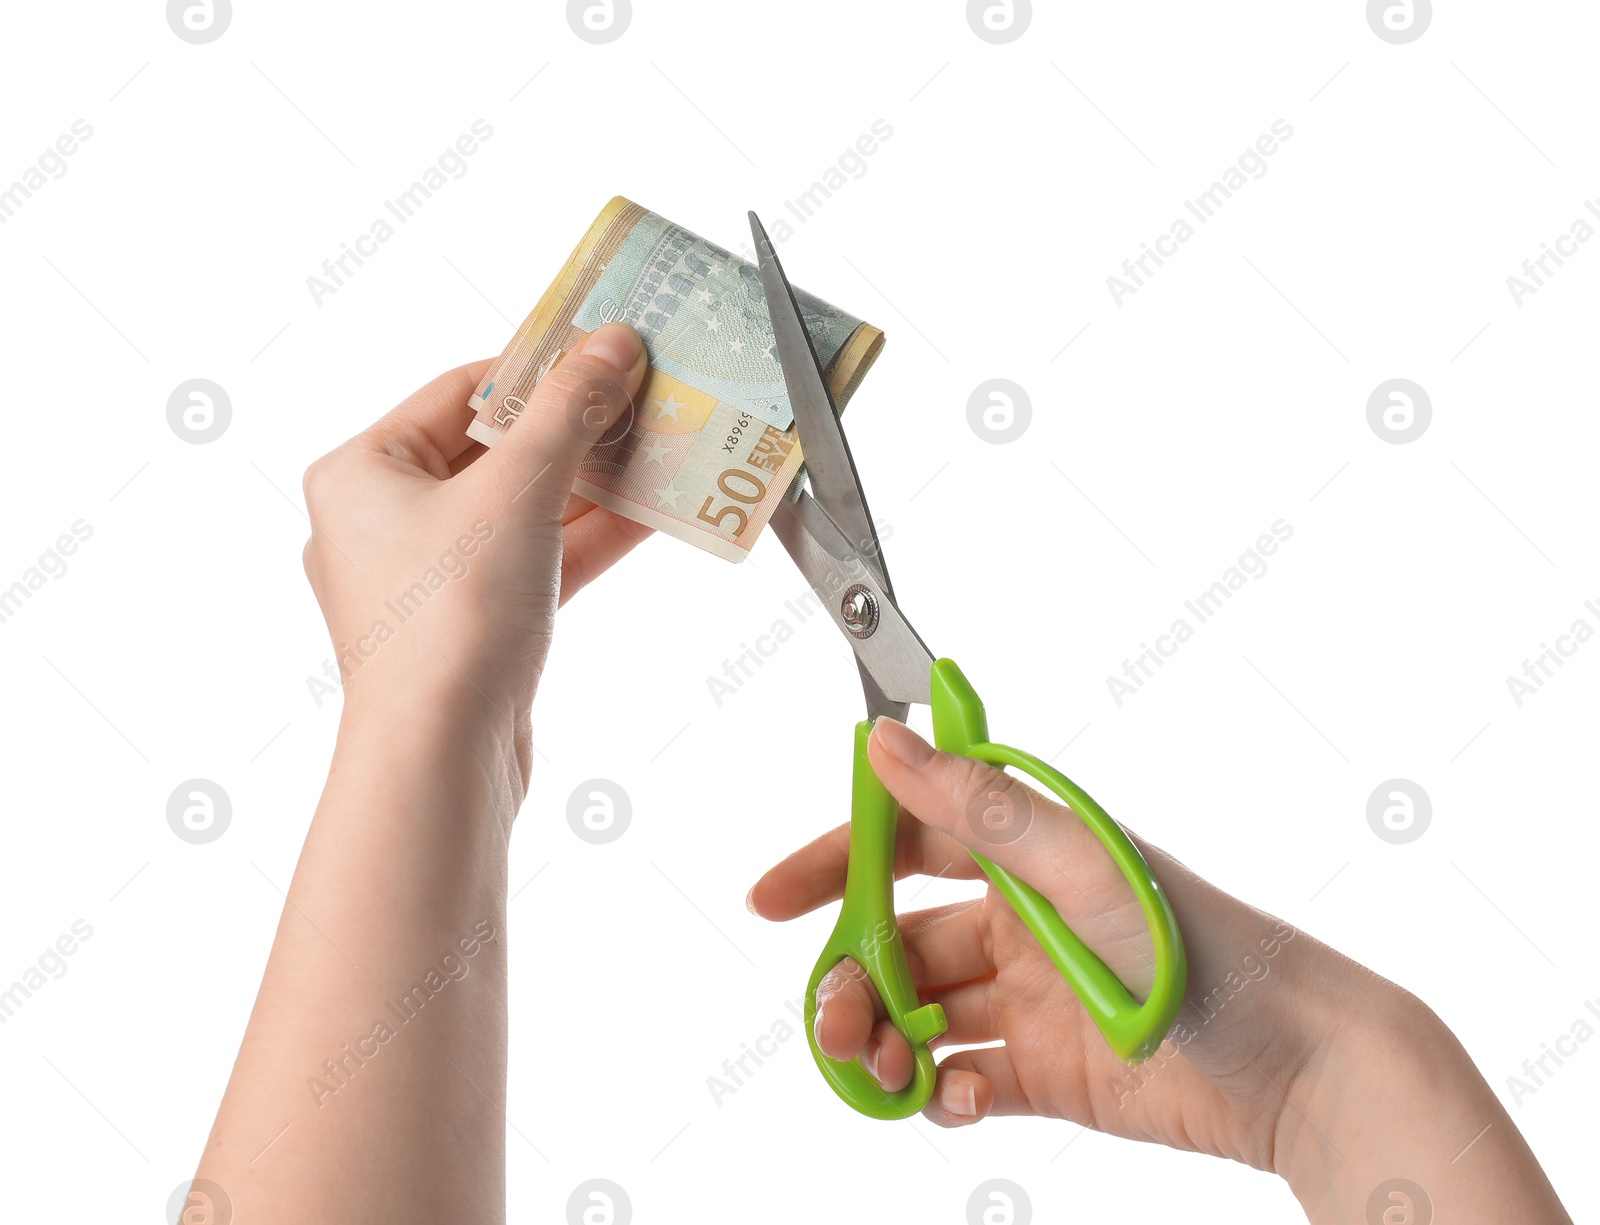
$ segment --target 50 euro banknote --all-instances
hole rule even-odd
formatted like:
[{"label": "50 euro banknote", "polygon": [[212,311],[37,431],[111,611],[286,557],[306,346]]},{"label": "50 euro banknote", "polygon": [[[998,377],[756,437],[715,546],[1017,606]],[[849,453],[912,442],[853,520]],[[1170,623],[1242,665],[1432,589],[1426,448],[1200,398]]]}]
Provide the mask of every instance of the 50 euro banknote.
[{"label": "50 euro banknote", "polygon": [[[801,470],[802,458],[756,266],[619,196],[608,203],[468,402],[476,414],[466,433],[491,447],[526,409],[538,380],[600,325],[621,319],[637,328],[645,341],[650,367],[635,403],[584,458],[573,493],[729,560],[742,561]],[[883,346],[883,332],[798,289],[797,299],[835,402],[842,410]]]}]

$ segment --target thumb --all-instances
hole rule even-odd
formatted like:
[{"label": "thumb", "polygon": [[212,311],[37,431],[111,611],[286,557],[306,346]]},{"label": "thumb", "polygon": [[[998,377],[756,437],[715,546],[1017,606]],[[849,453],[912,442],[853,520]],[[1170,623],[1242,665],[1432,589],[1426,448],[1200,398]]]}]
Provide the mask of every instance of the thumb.
[{"label": "thumb", "polygon": [[485,469],[523,512],[559,523],[583,456],[605,435],[633,416],[633,400],[643,383],[648,366],[647,352],[637,331],[623,322],[605,324],[585,338],[577,350],[564,356],[539,382],[529,403],[489,456],[472,467]]},{"label": "thumb", "polygon": [[868,746],[871,765],[884,785],[916,819],[953,837],[969,849],[1027,881],[1052,900],[1066,919],[1133,901],[1133,892],[1091,830],[1067,807],[1029,787],[997,767],[966,757],[939,751],[902,723],[886,718],[877,719]]},{"label": "thumb", "polygon": [[879,717],[867,745],[871,764],[883,784],[918,821],[941,831],[1028,883],[1054,905],[1063,922],[1132,990],[1147,991],[1155,974],[1150,934],[1133,891],[1104,847],[1072,810],[1036,792],[998,768],[968,757],[940,752],[903,724]]}]

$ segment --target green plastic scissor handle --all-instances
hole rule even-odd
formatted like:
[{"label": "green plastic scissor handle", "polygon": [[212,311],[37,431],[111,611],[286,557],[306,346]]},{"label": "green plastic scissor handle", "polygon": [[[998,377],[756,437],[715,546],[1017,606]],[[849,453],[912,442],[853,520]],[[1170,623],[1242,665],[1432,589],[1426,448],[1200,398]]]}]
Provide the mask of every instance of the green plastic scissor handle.
[{"label": "green plastic scissor handle", "polygon": [[[893,868],[899,806],[874,773],[866,753],[871,721],[856,724],[849,862],[842,911],[812,973],[806,994],[805,1029],[816,1064],[839,1096],[860,1113],[880,1119],[902,1119],[921,1111],[932,1095],[937,1069],[928,1043],[948,1028],[939,1004],[920,1004],[893,909]],[[946,658],[932,665],[931,698],[936,745],[940,750],[1023,771],[1050,789],[1097,836],[1135,892],[1151,934],[1156,963],[1154,982],[1141,1004],[1066,925],[1052,905],[1031,886],[974,851],[972,856],[1035,936],[1115,1052],[1127,1062],[1142,1062],[1159,1047],[1176,1017],[1186,985],[1186,956],[1171,904],[1140,853],[1117,823],[1083,790],[1045,762],[1014,748],[989,742],[983,704],[956,665]],[[897,1092],[888,1092],[855,1060],[836,1062],[820,1051],[815,1038],[816,990],[823,977],[846,957],[854,958],[871,978],[891,1020],[911,1044],[915,1066],[911,1083]]]}]

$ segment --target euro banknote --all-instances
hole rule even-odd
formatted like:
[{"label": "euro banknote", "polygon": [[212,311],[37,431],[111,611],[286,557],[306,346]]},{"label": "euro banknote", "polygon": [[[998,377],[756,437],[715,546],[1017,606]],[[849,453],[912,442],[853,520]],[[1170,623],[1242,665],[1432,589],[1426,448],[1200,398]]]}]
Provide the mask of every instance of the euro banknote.
[{"label": "euro banknote", "polygon": [[[650,367],[635,403],[585,457],[573,490],[577,495],[732,561],[743,560],[800,472],[803,462],[756,266],[619,196],[608,203],[469,400],[476,414],[467,434],[493,447],[524,411],[540,378],[597,327],[618,319],[638,328],[646,344]],[[836,403],[842,410],[882,348],[883,332],[798,289],[796,298]]]}]

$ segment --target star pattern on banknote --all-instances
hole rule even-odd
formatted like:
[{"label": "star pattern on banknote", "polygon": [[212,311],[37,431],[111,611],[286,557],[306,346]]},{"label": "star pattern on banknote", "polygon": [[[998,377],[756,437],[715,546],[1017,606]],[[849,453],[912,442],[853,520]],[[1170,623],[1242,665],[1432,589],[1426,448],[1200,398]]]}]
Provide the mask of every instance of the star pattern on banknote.
[{"label": "star pattern on banknote", "polygon": [[667,451],[665,445],[658,442],[653,442],[643,447],[642,451],[646,458],[646,462],[655,462],[663,465]]},{"label": "star pattern on banknote", "polygon": [[683,491],[677,490],[670,481],[667,486],[656,492],[658,499],[658,508],[670,506],[674,510],[678,510],[678,503],[683,495]]},{"label": "star pattern on banknote", "polygon": [[737,354],[742,353],[743,341],[739,339],[735,339],[729,343],[729,347],[730,351]]},{"label": "star pattern on banknote", "polygon": [[707,322],[707,330],[711,332],[716,332],[720,330],[720,318],[713,316]]},{"label": "star pattern on banknote", "polygon": [[712,294],[703,288],[696,291],[696,296],[700,301],[708,303],[712,301]]},{"label": "star pattern on banknote", "polygon": [[669,396],[664,399],[660,399],[653,401],[658,411],[658,417],[670,417],[677,421],[678,410],[687,406],[687,402],[678,400],[674,393],[669,392]]}]

